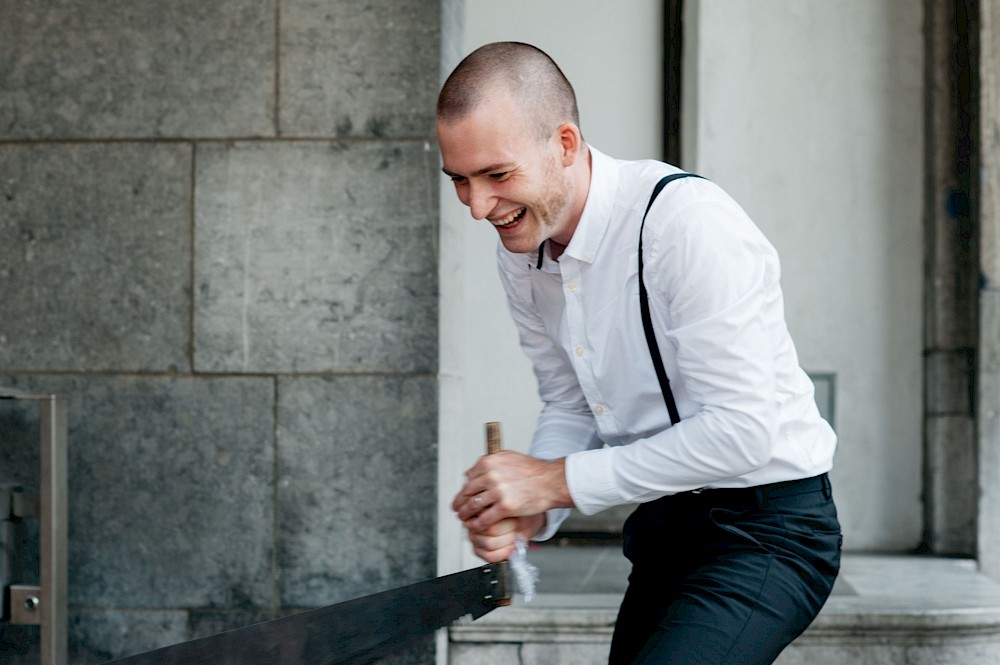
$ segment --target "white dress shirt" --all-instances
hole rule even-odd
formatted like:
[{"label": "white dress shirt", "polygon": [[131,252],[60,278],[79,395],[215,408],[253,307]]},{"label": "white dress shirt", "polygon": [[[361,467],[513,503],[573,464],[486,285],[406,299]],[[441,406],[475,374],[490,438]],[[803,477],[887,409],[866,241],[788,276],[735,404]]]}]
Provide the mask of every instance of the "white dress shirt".
[{"label": "white dress shirt", "polygon": [[[817,475],[830,470],[837,438],[816,408],[811,381],[800,367],[784,316],[777,252],[738,204],[711,181],[689,177],[670,183],[660,194],[646,218],[643,243],[644,275],[657,341],[682,421],[672,427],[643,332],[638,295],[637,260],[639,224],[656,181],[679,169],[659,162],[614,160],[591,147],[592,177],[586,206],[571,241],[556,262],[546,250],[539,270],[537,254],[513,254],[498,243],[498,267],[522,346],[532,362],[543,403],[530,453],[545,460],[566,457],[566,479],[575,506],[588,515],[615,505],[646,502],[671,494],[699,488],[747,487]],[[536,539],[550,538],[569,511],[549,511],[547,528]]]}]

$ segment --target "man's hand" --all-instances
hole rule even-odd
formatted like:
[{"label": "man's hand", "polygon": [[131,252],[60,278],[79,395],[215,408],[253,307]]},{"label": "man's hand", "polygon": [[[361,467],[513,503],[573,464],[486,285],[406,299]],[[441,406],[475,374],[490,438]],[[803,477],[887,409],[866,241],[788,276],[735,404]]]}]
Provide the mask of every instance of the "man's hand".
[{"label": "man's hand", "polygon": [[519,531],[527,541],[545,525],[545,510],[573,506],[566,483],[564,460],[544,461],[509,450],[482,457],[465,473],[467,481],[453,501],[452,506],[467,529],[477,554],[488,561],[499,561],[513,553],[515,536]]},{"label": "man's hand", "polygon": [[546,522],[546,518],[544,514],[525,517],[507,518],[494,524],[482,531],[469,531],[468,536],[475,554],[486,561],[491,563],[509,559],[513,554],[516,548],[516,539],[519,534],[527,543],[533,535],[543,528]]}]

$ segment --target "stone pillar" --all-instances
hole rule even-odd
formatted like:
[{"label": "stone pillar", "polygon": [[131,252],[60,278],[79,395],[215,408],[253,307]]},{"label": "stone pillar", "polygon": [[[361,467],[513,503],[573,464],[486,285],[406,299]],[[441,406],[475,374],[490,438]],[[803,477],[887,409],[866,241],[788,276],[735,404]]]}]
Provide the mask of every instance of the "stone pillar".
[{"label": "stone pillar", "polygon": [[973,226],[970,211],[970,107],[972,76],[968,34],[969,23],[961,2],[926,1],[925,6],[926,163],[925,198],[925,446],[925,527],[924,546],[933,553],[973,555],[976,545],[976,455],[973,401],[976,334],[976,263]]},{"label": "stone pillar", "polygon": [[[69,399],[70,664],[93,663],[431,577],[435,575],[438,169],[432,122],[439,77],[440,0],[190,0],[99,3],[65,0],[55,3],[0,2],[0,386],[62,394]],[[0,481],[33,483],[29,445],[37,448],[37,418],[16,405],[0,403]],[[37,664],[31,629],[0,628],[0,660],[6,665]],[[408,665],[434,662],[432,640],[424,640],[404,658]]]},{"label": "stone pillar", "polygon": [[978,412],[979,486],[980,490],[978,558],[981,570],[994,579],[1000,580],[1000,454],[1000,0],[985,0],[980,3],[979,30],[979,67],[977,179],[976,207],[979,230],[979,261],[981,276],[979,297]]}]

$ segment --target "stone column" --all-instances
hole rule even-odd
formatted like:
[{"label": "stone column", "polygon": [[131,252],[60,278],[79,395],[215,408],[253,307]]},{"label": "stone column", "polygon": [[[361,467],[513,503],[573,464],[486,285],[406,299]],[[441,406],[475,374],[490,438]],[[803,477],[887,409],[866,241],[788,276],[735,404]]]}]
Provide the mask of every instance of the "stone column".
[{"label": "stone column", "polygon": [[1000,0],[986,0],[980,4],[979,31],[979,84],[978,107],[979,119],[977,205],[979,232],[979,262],[981,274],[979,300],[978,409],[979,485],[978,561],[982,572],[1000,581],[1000,434]]},{"label": "stone column", "polygon": [[925,252],[925,489],[924,546],[933,553],[973,555],[976,541],[975,422],[973,413],[976,264],[969,202],[970,176],[969,134],[970,130],[971,63],[968,33],[969,19],[961,2],[943,3],[931,0],[925,1],[926,58],[925,63],[926,111]]}]

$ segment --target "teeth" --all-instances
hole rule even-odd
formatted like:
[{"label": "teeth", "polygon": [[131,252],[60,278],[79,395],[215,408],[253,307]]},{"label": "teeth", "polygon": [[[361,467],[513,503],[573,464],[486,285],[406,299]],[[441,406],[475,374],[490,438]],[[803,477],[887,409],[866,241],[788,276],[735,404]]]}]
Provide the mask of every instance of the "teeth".
[{"label": "teeth", "polygon": [[510,226],[516,219],[520,217],[526,208],[522,207],[514,211],[513,211],[505,217],[497,220],[491,220],[494,225],[500,227]]}]

